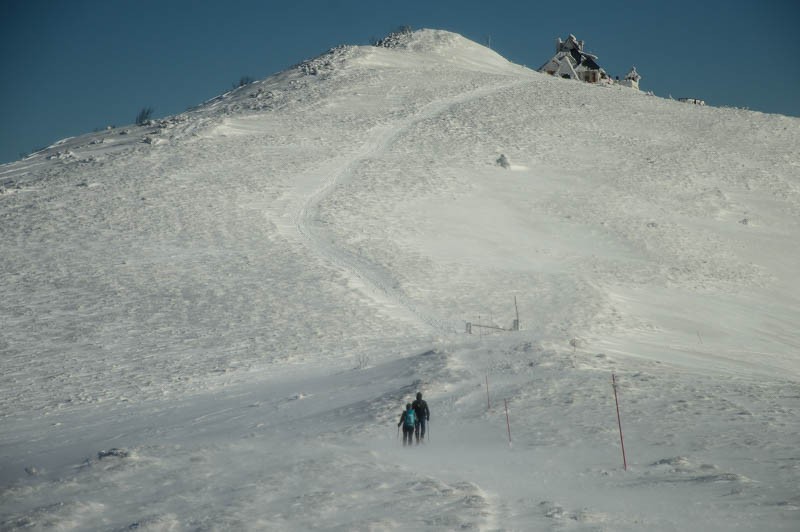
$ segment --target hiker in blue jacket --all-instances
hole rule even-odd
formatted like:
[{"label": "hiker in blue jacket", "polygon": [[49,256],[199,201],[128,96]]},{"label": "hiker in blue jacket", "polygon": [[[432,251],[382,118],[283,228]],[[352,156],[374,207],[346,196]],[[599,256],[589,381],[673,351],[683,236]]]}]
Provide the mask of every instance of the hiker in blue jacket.
[{"label": "hiker in blue jacket", "polygon": [[422,400],[422,393],[418,392],[416,395],[416,400],[411,404],[415,412],[416,422],[415,429],[416,443],[419,444],[421,440],[424,444],[424,439],[426,431],[426,425],[430,418],[430,412],[426,401]]},{"label": "hiker in blue jacket", "polygon": [[403,429],[403,446],[412,445],[412,441],[416,423],[416,415],[412,407],[411,403],[408,403],[405,410],[402,412],[398,426],[398,427],[402,425]]}]

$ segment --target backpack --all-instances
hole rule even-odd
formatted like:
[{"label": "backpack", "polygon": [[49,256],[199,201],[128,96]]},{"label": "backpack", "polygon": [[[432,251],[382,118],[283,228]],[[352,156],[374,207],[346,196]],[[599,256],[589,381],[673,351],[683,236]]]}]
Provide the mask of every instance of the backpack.
[{"label": "backpack", "polygon": [[405,427],[414,427],[415,425],[416,419],[415,413],[413,409],[406,411],[405,420],[405,424],[404,422]]},{"label": "backpack", "polygon": [[412,403],[412,407],[415,412],[417,417],[424,420],[427,416],[426,415],[428,409],[427,404],[423,399],[417,399]]}]

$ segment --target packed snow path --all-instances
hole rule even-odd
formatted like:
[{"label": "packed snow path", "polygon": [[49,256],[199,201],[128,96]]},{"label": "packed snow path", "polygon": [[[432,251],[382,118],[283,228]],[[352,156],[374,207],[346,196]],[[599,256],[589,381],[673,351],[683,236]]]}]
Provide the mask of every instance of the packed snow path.
[{"label": "packed snow path", "polygon": [[[370,131],[371,139],[357,152],[344,160],[333,160],[330,167],[325,167],[308,176],[299,176],[293,192],[301,197],[287,199],[290,212],[295,211],[293,226],[313,250],[325,257],[333,264],[349,273],[354,286],[359,286],[377,299],[384,308],[403,307],[420,320],[435,329],[445,333],[464,332],[463,321],[455,322],[436,316],[421,303],[414,302],[403,293],[396,280],[391,278],[388,273],[345,249],[337,247],[331,235],[319,221],[319,205],[337,185],[345,183],[358,166],[383,153],[400,137],[407,134],[411,127],[419,123],[453,111],[454,107],[500,91],[511,86],[521,85],[519,83],[479,89],[442,101],[435,101],[427,105],[420,111],[393,124],[379,127],[377,131]],[[302,196],[309,190],[316,190],[309,198]],[[297,203],[302,203],[302,207],[296,208]],[[286,227],[277,226],[285,231]]]}]

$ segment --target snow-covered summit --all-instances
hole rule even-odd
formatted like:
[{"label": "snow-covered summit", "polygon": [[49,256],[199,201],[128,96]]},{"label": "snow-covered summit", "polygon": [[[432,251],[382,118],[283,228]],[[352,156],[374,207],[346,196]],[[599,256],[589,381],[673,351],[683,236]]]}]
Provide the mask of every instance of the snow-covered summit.
[{"label": "snow-covered summit", "polygon": [[456,51],[460,54],[471,52],[479,54],[490,52],[495,55],[491,50],[468,39],[459,34],[444,30],[430,29],[422,29],[414,31],[408,31],[391,33],[388,37],[376,43],[376,47],[381,47],[410,50],[415,52],[442,53],[449,51]]},{"label": "snow-covered summit", "polygon": [[453,32],[431,29],[422,29],[412,32],[404,32],[394,33],[378,43],[378,47],[405,50],[419,54],[427,54],[438,57],[453,65],[460,64],[465,67],[489,69],[493,71],[518,68],[500,55],[488,48]]},{"label": "snow-covered summit", "polygon": [[421,29],[421,30],[390,34],[380,46],[363,46],[343,45],[335,47],[315,57],[305,60],[286,70],[226,92],[196,106],[185,113],[149,121],[145,124],[118,127],[62,140],[30,156],[20,164],[11,163],[4,172],[6,176],[26,174],[22,168],[40,164],[44,160],[79,161],[88,162],[105,160],[108,155],[138,148],[140,144],[155,145],[164,144],[198,134],[227,116],[268,112],[311,98],[317,99],[335,93],[342,85],[337,81],[341,76],[343,83],[357,83],[382,68],[405,69],[420,73],[438,69],[443,73],[451,69],[467,70],[502,75],[518,75],[525,69],[508,61],[497,53],[458,34],[442,30]]},{"label": "snow-covered summit", "polygon": [[490,49],[455,33],[442,30],[422,29],[415,31],[409,30],[394,32],[370,46],[342,46],[334,48],[319,56],[303,62],[297,67],[302,73],[311,75],[330,74],[338,69],[388,67],[416,70],[420,69],[427,70],[435,68],[451,69],[456,68],[499,74],[518,75],[521,67],[510,62]]}]

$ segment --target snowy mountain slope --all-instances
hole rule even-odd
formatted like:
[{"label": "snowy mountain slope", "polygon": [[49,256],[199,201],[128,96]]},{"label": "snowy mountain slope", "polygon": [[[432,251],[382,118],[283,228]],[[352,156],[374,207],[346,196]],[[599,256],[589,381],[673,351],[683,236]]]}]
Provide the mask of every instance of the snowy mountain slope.
[{"label": "snowy mountain slope", "polygon": [[[681,104],[617,87],[594,86],[541,76],[453,33],[425,30],[391,38],[385,47],[343,47],[160,122],[72,138],[18,163],[1,166],[0,310],[2,511],[3,529],[331,529],[642,530],[794,530],[798,523],[798,408],[800,287],[795,280],[800,200],[799,120],[789,117]],[[430,443],[422,449],[398,450],[393,422],[419,388],[433,409]],[[622,471],[610,372],[618,374],[630,469]],[[522,325],[519,332],[465,335],[465,322],[510,327],[516,296]],[[502,400],[508,398],[514,447],[509,446]],[[115,447],[128,455],[99,458],[97,452]],[[508,170],[495,163],[502,153],[512,162]]]}]

